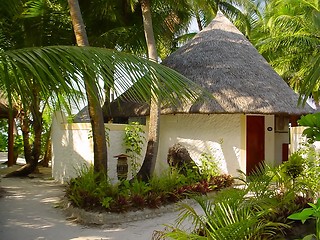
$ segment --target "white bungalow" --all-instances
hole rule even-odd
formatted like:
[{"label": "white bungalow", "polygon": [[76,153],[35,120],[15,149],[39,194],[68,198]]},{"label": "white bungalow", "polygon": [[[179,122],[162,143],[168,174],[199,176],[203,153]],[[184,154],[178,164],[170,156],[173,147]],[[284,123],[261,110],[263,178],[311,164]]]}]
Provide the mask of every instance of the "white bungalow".
[{"label": "white bungalow", "polygon": [[[220,162],[221,170],[236,176],[238,169],[248,173],[263,160],[272,165],[277,165],[288,158],[289,130],[289,119],[314,111],[308,106],[303,108],[298,106],[298,96],[272,68],[240,31],[222,14],[218,13],[210,25],[197,34],[192,40],[164,60],[163,64],[175,70],[210,91],[214,97],[213,99],[179,107],[163,106],[161,112],[160,137],[160,144],[157,159],[156,171],[158,172],[166,166],[166,160],[169,147],[179,142],[188,149],[192,158],[196,161],[200,159],[202,153],[210,154]],[[120,100],[120,102],[113,103],[108,111],[112,117],[149,117],[149,104],[141,104]]]}]

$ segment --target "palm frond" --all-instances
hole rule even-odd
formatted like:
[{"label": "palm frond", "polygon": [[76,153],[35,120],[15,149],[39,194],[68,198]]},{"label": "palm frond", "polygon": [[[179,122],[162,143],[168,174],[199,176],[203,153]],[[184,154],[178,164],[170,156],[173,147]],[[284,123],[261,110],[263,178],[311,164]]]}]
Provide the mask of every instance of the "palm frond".
[{"label": "palm frond", "polygon": [[[17,50],[7,51],[0,53],[0,68],[1,80],[6,87],[6,90],[9,94],[14,91],[19,95],[24,96],[31,96],[32,88],[31,80],[36,83],[41,93],[49,95],[56,95],[62,91],[69,94],[71,89],[83,90],[83,79],[85,76],[89,78],[92,84],[98,85],[99,80],[103,79],[108,86],[114,88],[117,95],[130,87],[134,83],[139,81],[141,89],[147,92],[153,90],[158,97],[174,102],[180,97],[185,100],[190,99],[195,100],[201,90],[193,83],[181,75],[164,66],[155,63],[129,54],[122,53],[112,50],[98,48],[88,47],[81,48],[68,46],[50,46],[52,47],[34,48],[29,48]],[[136,91],[132,93],[134,97],[148,102],[149,100],[142,91]],[[154,85],[153,78],[158,78],[161,83],[161,89]],[[117,84],[113,84],[116,76],[119,80]]]}]

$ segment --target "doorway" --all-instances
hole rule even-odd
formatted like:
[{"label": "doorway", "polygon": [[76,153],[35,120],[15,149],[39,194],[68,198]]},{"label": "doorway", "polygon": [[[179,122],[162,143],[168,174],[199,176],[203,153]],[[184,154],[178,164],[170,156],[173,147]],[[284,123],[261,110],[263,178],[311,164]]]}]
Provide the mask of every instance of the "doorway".
[{"label": "doorway", "polygon": [[246,135],[246,175],[250,175],[255,168],[262,162],[265,160],[265,120],[264,116],[247,116],[246,119],[247,126]]}]

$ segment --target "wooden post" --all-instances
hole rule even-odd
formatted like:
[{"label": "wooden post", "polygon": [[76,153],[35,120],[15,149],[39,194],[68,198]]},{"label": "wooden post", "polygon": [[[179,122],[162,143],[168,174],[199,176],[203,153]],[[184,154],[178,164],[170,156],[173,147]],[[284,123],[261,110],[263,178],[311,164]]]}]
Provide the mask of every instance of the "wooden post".
[{"label": "wooden post", "polygon": [[15,164],[14,157],[14,121],[13,114],[11,113],[9,113],[8,122],[8,159],[7,166],[9,167]]}]

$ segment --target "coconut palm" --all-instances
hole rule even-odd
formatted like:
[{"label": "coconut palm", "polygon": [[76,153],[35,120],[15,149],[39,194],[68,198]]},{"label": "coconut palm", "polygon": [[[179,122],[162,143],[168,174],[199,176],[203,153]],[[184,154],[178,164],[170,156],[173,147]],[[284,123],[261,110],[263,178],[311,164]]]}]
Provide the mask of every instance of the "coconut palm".
[{"label": "coconut palm", "polygon": [[[88,107],[92,130],[93,143],[94,161],[94,168],[96,172],[107,171],[107,151],[105,131],[103,114],[101,105],[99,97],[98,88],[96,84],[85,75],[84,78],[84,82],[88,103]],[[76,39],[77,45],[81,47],[85,46],[89,46],[89,43],[78,1],[79,0],[68,0],[70,11],[71,18]]]},{"label": "coconut palm", "polygon": [[[0,48],[3,50],[15,49],[25,47],[49,45],[59,40],[61,44],[72,43],[69,20],[62,13],[66,13],[57,0],[49,1],[27,1],[16,0],[12,1],[0,1],[1,10],[0,19],[1,23],[0,34]],[[24,154],[27,164],[19,174],[27,174],[32,172],[35,168],[39,159],[41,151],[41,140],[43,123],[42,119],[43,115],[43,110],[48,103],[46,97],[42,95],[38,92],[38,87],[34,82],[30,74],[28,84],[30,85],[24,87],[32,87],[33,91],[30,95],[25,95],[22,103],[18,102],[21,109],[18,119],[20,120],[24,146]],[[33,133],[33,138],[29,137],[31,132]],[[59,18],[55,17],[58,13],[61,17]],[[15,98],[20,97],[16,95]]]},{"label": "coconut palm", "polygon": [[261,31],[256,38],[257,46],[260,52],[264,55],[279,74],[289,83],[291,87],[305,97],[312,95],[317,102],[319,102],[319,91],[320,75],[318,69],[320,61],[319,47],[320,43],[320,14],[319,1],[315,0],[286,0],[282,1],[278,0],[269,1],[269,3],[264,10],[263,21],[259,27]]},{"label": "coconut palm", "polygon": [[[105,49],[85,47],[51,46],[52,47],[31,48],[7,51],[0,53],[0,77],[1,85],[7,93],[10,100],[14,94],[21,96],[22,102],[28,102],[29,98],[38,97],[33,95],[34,90],[32,86],[37,86],[40,96],[49,96],[49,103],[57,102],[62,92],[70,98],[74,98],[72,89],[83,89],[83,83],[80,79],[87,77],[92,80],[91,84],[97,84],[98,76],[103,78],[106,84],[110,86],[113,82],[114,74],[111,70],[115,64],[117,69],[117,73],[123,81],[114,87],[116,93],[119,93],[123,87],[127,88],[132,85],[133,81],[139,80],[139,88],[131,93],[131,97],[135,99],[144,99],[146,102],[151,96],[147,89],[153,89],[153,95],[163,99],[170,100],[174,103],[176,99],[174,92],[178,92],[180,97],[194,99],[195,94],[192,89],[197,89],[194,85],[190,87],[190,81],[178,74],[161,65],[127,54]],[[153,82],[154,76],[158,76],[164,88],[158,89]]]}]

